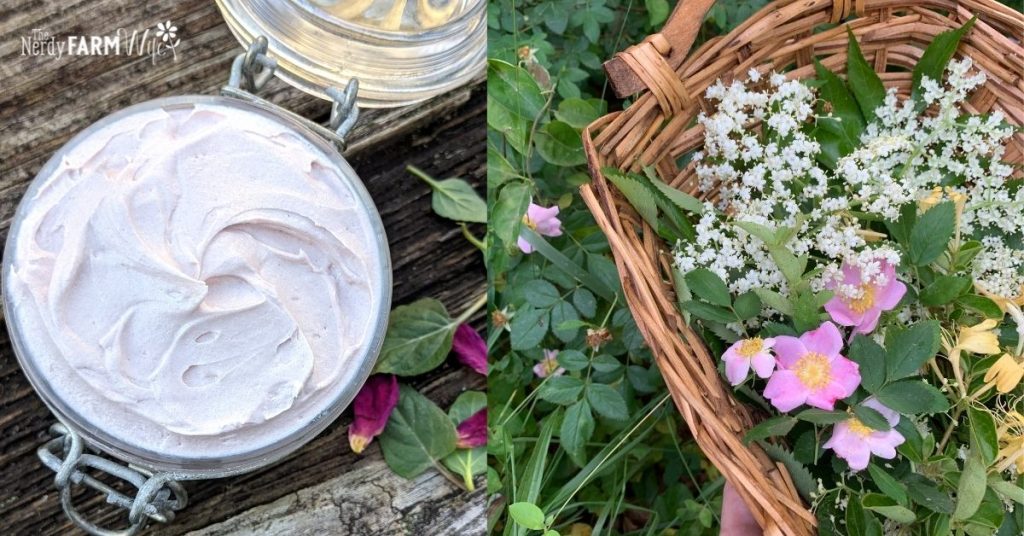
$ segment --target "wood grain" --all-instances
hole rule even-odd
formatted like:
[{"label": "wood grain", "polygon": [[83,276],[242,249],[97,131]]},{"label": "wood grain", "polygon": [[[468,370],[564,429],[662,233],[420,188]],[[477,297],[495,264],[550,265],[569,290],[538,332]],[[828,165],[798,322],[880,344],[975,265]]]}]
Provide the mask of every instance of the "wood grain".
[{"label": "wood grain", "polygon": [[[225,83],[231,58],[241,50],[210,0],[161,0],[152,2],[0,0],[0,239],[5,239],[12,215],[29,182],[53,152],[77,132],[115,110],[156,97],[185,94],[213,94]],[[410,483],[389,474],[375,445],[360,457],[348,451],[346,436],[348,413],[294,455],[264,470],[232,478],[188,483],[191,503],[172,525],[151,527],[146,534],[182,534],[193,530],[205,534],[324,534],[444,534],[440,527],[460,527],[458,534],[483,534],[483,525],[472,520],[483,510],[484,495],[462,493],[432,472]],[[366,111],[350,138],[348,157],[378,205],[388,233],[394,267],[396,305],[426,296],[440,298],[454,314],[484,291],[485,283],[481,255],[463,239],[457,226],[430,213],[430,189],[404,171],[410,163],[438,177],[463,176],[482,186],[485,162],[485,99],[481,74],[473,85],[404,109]],[[4,534],[77,534],[60,509],[50,473],[36,459],[35,450],[45,439],[52,417],[24,379],[4,330],[0,337],[0,531]],[[38,27],[58,36],[109,34],[118,28],[143,29],[169,19],[179,28],[178,60],[107,56],[54,57],[22,55],[22,38]],[[450,362],[432,373],[413,380],[412,384],[444,407],[465,389],[483,389],[483,378]],[[273,79],[262,96],[307,117],[324,120],[329,105]],[[102,498],[77,489],[74,500],[93,519],[119,526],[124,514],[104,504]],[[291,531],[273,532],[286,525]],[[318,523],[329,529],[315,531]]]}]

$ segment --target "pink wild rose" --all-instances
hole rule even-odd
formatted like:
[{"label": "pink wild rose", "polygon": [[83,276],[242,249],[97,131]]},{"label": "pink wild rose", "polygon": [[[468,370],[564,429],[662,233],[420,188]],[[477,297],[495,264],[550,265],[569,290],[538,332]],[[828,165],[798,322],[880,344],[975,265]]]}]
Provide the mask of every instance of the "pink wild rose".
[{"label": "pink wild rose", "polygon": [[759,377],[764,378],[770,377],[775,367],[776,360],[769,351],[775,345],[775,339],[771,338],[763,339],[756,337],[749,339],[743,339],[736,342],[726,350],[722,357],[726,368],[726,375],[731,385],[736,386],[743,382],[752,368]]},{"label": "pink wild rose", "polygon": [[[836,291],[836,295],[824,305],[833,321],[844,326],[853,326],[855,333],[868,334],[876,328],[881,312],[893,309],[906,293],[906,286],[896,278],[895,267],[887,261],[879,260],[881,267],[879,280],[865,280],[859,267],[844,264],[842,270],[843,277],[841,281],[832,280],[829,284],[830,289]],[[854,292],[844,294],[843,289]]]},{"label": "pink wild rose", "polygon": [[[552,206],[546,208],[531,202],[526,213],[523,217],[523,225],[535,231],[542,236],[556,237],[562,235],[561,222],[557,217],[559,213],[559,206]],[[533,252],[533,246],[529,244],[523,236],[518,237],[517,245],[522,252],[528,254]]]},{"label": "pink wild rose", "polygon": [[483,375],[487,376],[487,350],[486,343],[476,330],[467,324],[461,324],[456,330],[453,339],[453,350],[459,362],[466,366]]},{"label": "pink wild rose", "polygon": [[778,368],[768,381],[764,394],[779,411],[787,412],[803,404],[831,411],[836,400],[850,396],[861,383],[859,365],[840,354],[843,344],[843,338],[838,328],[832,322],[825,322],[818,328],[799,337],[783,336],[775,337],[774,349]]},{"label": "pink wild rose", "polygon": [[487,444],[487,409],[483,408],[469,417],[457,426],[457,431],[458,437],[456,445],[459,448],[473,448],[485,445]]},{"label": "pink wild rose", "polygon": [[550,376],[559,376],[565,373],[565,369],[560,366],[557,360],[558,350],[543,350],[544,354],[544,358],[537,364],[533,368],[535,375],[540,378],[546,378]]},{"label": "pink wild rose", "polygon": [[[846,460],[852,470],[857,471],[865,469],[872,454],[884,459],[893,459],[896,455],[896,448],[904,442],[905,438],[893,428],[887,431],[875,430],[867,426],[854,416],[835,425],[832,437],[824,444],[822,448],[832,449],[838,457]],[[861,404],[877,411],[885,417],[891,427],[897,425],[900,418],[898,413],[883,405],[874,398],[868,398]]]},{"label": "pink wild rose", "polygon": [[350,447],[354,453],[360,453],[382,432],[399,400],[399,390],[396,376],[388,374],[377,374],[370,377],[363,386],[353,401],[354,419],[348,430]]}]

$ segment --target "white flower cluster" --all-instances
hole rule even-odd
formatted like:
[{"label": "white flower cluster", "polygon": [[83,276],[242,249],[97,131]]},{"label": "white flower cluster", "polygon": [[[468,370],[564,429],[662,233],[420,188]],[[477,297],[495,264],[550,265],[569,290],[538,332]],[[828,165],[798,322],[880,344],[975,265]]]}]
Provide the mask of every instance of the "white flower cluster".
[{"label": "white flower cluster", "polygon": [[982,238],[981,243],[985,246],[975,259],[973,266],[973,276],[976,282],[987,292],[1007,298],[1018,298],[1024,290],[1024,250],[1014,249],[1007,246],[998,238],[990,236]]},{"label": "white flower cluster", "polygon": [[1014,169],[1001,161],[1005,151],[1005,141],[1014,133],[999,111],[987,116],[962,116],[961,106],[971,91],[986,81],[984,73],[971,74],[972,61],[966,60],[950,62],[946,85],[925,78],[922,82],[924,103],[937,111],[934,115],[922,115],[911,100],[899,101],[893,89],[888,93],[882,106],[874,110],[878,119],[867,126],[861,140],[862,146],[839,161],[836,172],[847,182],[852,206],[861,211],[878,214],[888,219],[898,219],[900,205],[927,197],[935,187],[950,187],[952,192],[967,196],[962,219],[962,231],[969,234],[988,228],[997,228],[1011,235],[1024,228],[1024,189],[1012,194],[1005,184]]},{"label": "white flower cluster", "polygon": [[[840,278],[843,263],[858,267],[866,280],[882,286],[881,261],[899,265],[900,254],[886,241],[866,233],[855,213],[868,213],[892,220],[898,219],[900,206],[945,193],[962,207],[961,230],[964,234],[997,231],[1009,236],[1024,232],[1024,187],[1013,192],[1006,183],[1014,168],[1001,162],[1006,139],[1014,132],[999,113],[983,116],[961,116],[960,107],[972,90],[985,82],[984,74],[971,74],[971,60],[950,63],[946,84],[926,80],[922,83],[924,103],[936,109],[936,114],[922,114],[912,101],[899,101],[891,90],[862,135],[858,149],[839,160],[834,171],[826,171],[815,162],[822,148],[804,126],[817,119],[814,114],[815,92],[808,86],[775,73],[761,92],[736,81],[727,86],[719,81],[708,89],[707,97],[719,103],[714,113],[697,118],[705,130],[704,152],[694,155],[699,186],[704,193],[718,192],[717,206],[708,205],[696,228],[696,240],[676,244],[675,263],[682,273],[704,266],[725,280],[734,294],[762,288],[786,294],[786,280],[770,256],[767,245],[735,224],[746,221],[773,229],[794,229],[785,245],[796,255],[813,254],[820,272],[813,284],[817,290]],[[998,246],[997,239],[986,239],[986,253],[977,258],[975,276],[995,291],[1020,286],[1024,252]],[[847,298],[858,298],[863,289],[840,285],[837,291]],[[751,70],[750,81],[758,82],[759,74]]]}]

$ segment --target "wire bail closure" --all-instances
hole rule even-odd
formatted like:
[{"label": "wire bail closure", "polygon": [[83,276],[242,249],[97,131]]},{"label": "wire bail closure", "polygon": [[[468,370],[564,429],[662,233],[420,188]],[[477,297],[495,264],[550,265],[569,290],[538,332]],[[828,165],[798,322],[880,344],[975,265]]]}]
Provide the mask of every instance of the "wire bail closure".
[{"label": "wire bail closure", "polygon": [[[138,534],[150,520],[166,523],[174,519],[175,512],[184,508],[188,502],[187,494],[183,486],[167,473],[152,473],[141,468],[125,465],[85,452],[85,443],[81,436],[61,423],[55,423],[49,429],[56,437],[50,440],[37,450],[38,457],[45,466],[56,473],[55,482],[65,514],[79,527],[93,536],[133,536]],[[82,485],[106,495],[106,502],[128,511],[129,527],[124,529],[109,529],[101,527],[85,519],[72,502],[71,492],[74,485]],[[109,485],[85,472],[84,468],[90,468],[110,475],[129,483],[137,489],[134,497],[130,497],[116,490]]]},{"label": "wire bail closure", "polygon": [[350,78],[344,90],[334,87],[327,88],[326,92],[333,102],[330,118],[326,127],[274,104],[256,95],[272,77],[277,67],[277,61],[267,55],[268,41],[265,36],[258,36],[250,45],[247,51],[236,56],[232,64],[228,84],[221,89],[221,95],[242,99],[275,113],[282,113],[306,126],[336,146],[340,152],[344,152],[347,147],[346,137],[358,120],[359,110],[356,101],[359,86],[357,78]]}]

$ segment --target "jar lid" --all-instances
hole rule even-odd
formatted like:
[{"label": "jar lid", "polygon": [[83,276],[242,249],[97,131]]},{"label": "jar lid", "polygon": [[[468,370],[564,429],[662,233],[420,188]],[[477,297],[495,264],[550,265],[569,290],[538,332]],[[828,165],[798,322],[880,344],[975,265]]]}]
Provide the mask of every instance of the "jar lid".
[{"label": "jar lid", "polygon": [[216,0],[231,31],[246,49],[258,36],[267,36],[270,54],[278,63],[277,76],[291,85],[311,94],[324,98],[328,87],[344,87],[350,79],[357,78],[360,84],[359,105],[365,107],[394,107],[418,102],[465,84],[484,68],[486,53],[486,2],[478,0]]},{"label": "jar lid", "polygon": [[138,466],[184,478],[217,477],[255,469],[289,454],[320,432],[347,407],[373,368],[384,335],[391,298],[390,259],[382,224],[371,198],[350,166],[332,146],[290,116],[238,99],[218,96],[183,96],[151,100],[116,112],[91,125],[56,152],[31,183],[15,214],[3,260],[3,305],[15,353],[31,384],[59,419],[99,449]]}]

